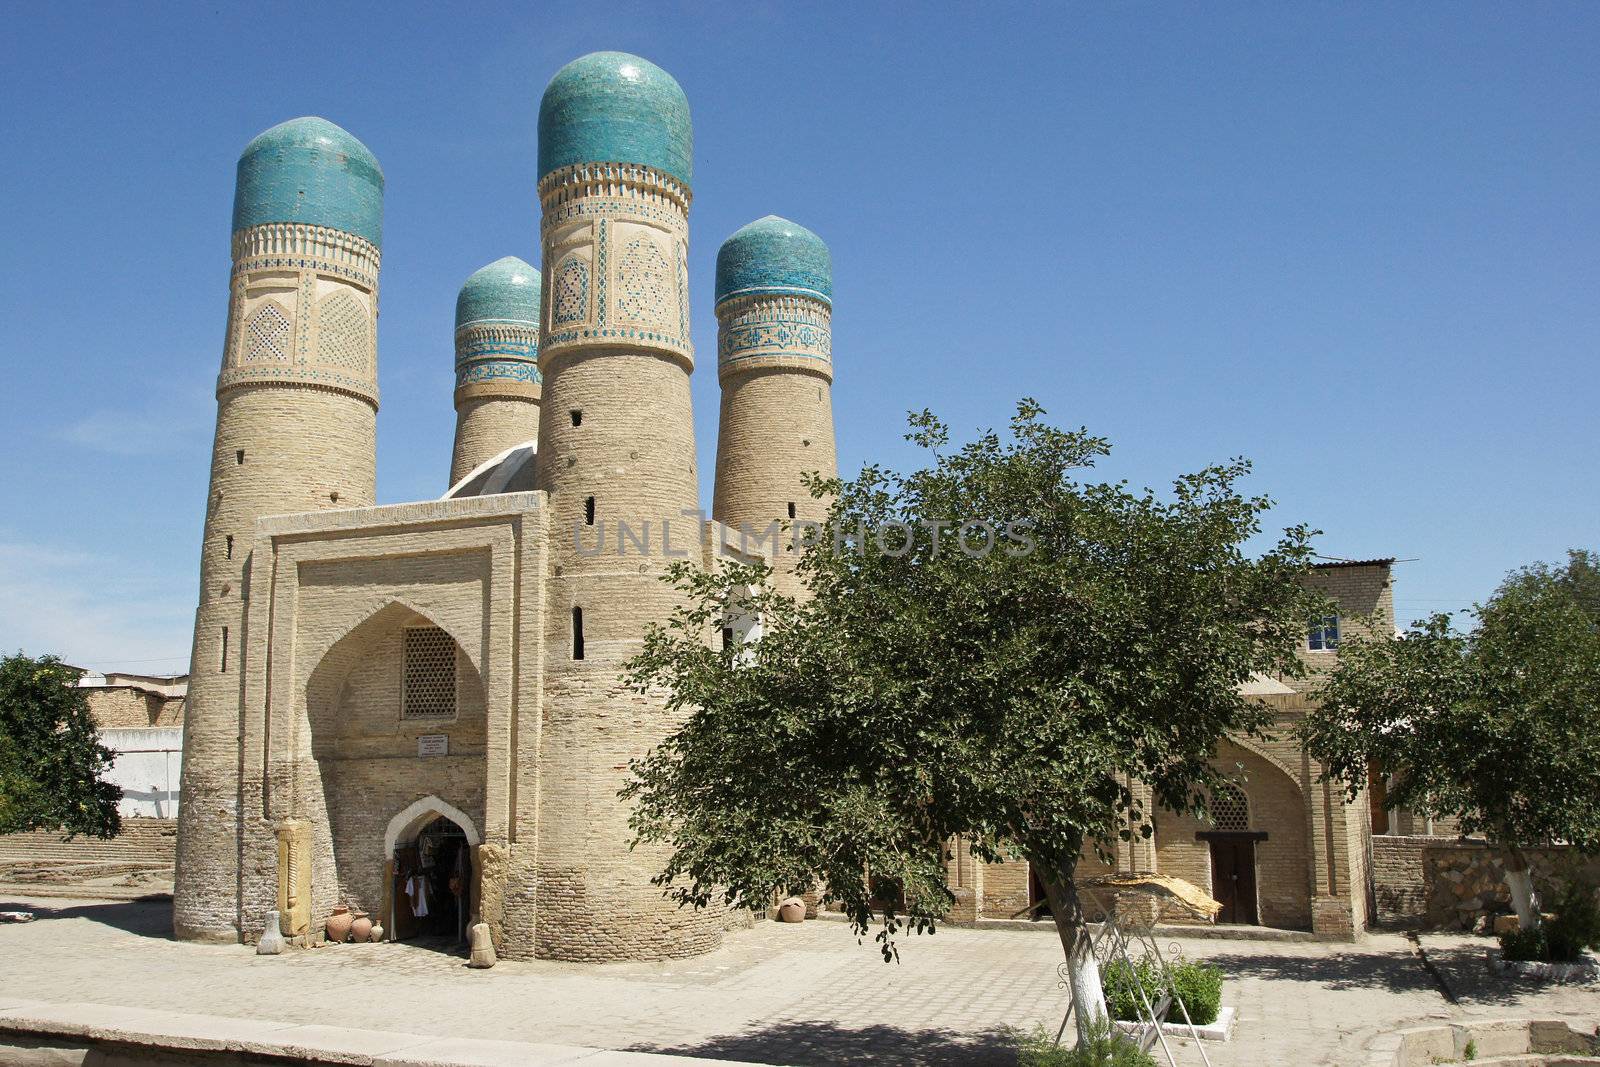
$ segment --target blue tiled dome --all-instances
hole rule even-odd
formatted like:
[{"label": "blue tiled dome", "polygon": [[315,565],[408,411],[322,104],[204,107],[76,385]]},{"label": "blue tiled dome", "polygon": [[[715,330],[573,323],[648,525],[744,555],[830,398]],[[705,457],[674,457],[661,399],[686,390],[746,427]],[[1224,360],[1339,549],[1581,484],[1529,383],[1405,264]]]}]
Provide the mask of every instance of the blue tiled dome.
[{"label": "blue tiled dome", "polygon": [[831,305],[832,287],[831,255],[825,243],[811,230],[777,216],[769,215],[738,229],[719,249],[716,266],[715,301],[718,305],[730,297],[752,293],[793,293],[815,297]]},{"label": "blue tiled dome", "polygon": [[319,117],[301,117],[284,122],[265,131],[248,144],[238,162],[232,227],[234,231],[269,222],[307,223],[356,234],[381,248],[384,177],[376,158],[358,139],[337,125]]},{"label": "blue tiled dome", "polygon": [[514,256],[506,256],[476,271],[464,283],[457,297],[455,320],[456,329],[478,322],[512,322],[537,329],[539,323],[541,278],[539,272],[524,260]]},{"label": "blue tiled dome", "polygon": [[559,168],[583,162],[615,162],[647,165],[674,176],[688,186],[692,181],[692,133],[688,101],[674,77],[647,60],[622,52],[595,52],[573,61],[558,71],[545,90],[540,105],[538,128],[540,178]]}]

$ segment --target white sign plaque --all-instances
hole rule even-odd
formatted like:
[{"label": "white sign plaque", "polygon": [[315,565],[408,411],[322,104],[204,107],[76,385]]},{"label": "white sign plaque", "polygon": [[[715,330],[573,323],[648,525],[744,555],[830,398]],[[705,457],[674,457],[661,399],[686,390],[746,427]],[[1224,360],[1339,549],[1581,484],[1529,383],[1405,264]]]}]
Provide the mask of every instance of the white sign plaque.
[{"label": "white sign plaque", "polygon": [[417,757],[447,756],[449,751],[448,734],[434,734],[432,735],[419,735]]}]

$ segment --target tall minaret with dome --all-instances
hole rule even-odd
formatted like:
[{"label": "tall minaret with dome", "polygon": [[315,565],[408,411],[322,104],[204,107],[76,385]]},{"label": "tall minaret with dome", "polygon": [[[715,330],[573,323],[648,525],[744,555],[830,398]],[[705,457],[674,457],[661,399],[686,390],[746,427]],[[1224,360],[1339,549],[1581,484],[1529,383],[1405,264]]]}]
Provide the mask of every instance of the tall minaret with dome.
[{"label": "tall minaret with dome", "polygon": [[541,97],[538,136],[544,299],[539,363],[544,389],[537,450],[537,485],[548,494],[550,543],[539,799],[537,956],[570,959],[670,958],[697,954],[721,941],[720,909],[678,909],[650,884],[667,854],[659,848],[630,849],[629,808],[616,794],[629,778],[628,761],[643,755],[676,725],[660,694],[636,695],[619,680],[619,667],[640,649],[648,625],[666,622],[679,599],[661,575],[674,559],[698,555],[701,538],[690,379],[693,364],[687,280],[687,219],[693,178],[691,117],[683,90],[667,72],[638,56],[604,51],[579,58],[558,71]]},{"label": "tall minaret with dome", "polygon": [[378,402],[376,333],[384,176],[373,153],[347,131],[320,117],[303,117],[273,127],[249,142],[238,162],[232,221],[230,295],[221,370],[217,383],[218,411],[201,547],[200,588],[184,727],[184,747],[174,895],[174,928],[180,938],[236,941],[239,937],[240,834],[263,813],[240,810],[242,692],[248,672],[256,667],[243,656],[249,588],[245,576],[258,518],[285,513],[371,507],[375,498],[375,427]]},{"label": "tall minaret with dome", "polygon": [[[719,249],[716,268],[715,308],[719,325],[718,372],[721,394],[713,518],[752,534],[798,522],[823,522],[830,502],[811,497],[802,480],[808,472],[834,477],[837,466],[831,396],[833,375],[831,341],[832,269],[830,253],[817,234],[789,220],[770,215],[738,229]],[[786,529],[773,556],[778,589],[793,593],[800,591],[792,569],[797,556],[792,536]]]},{"label": "tall minaret with dome", "polygon": [[541,380],[537,364],[539,347],[540,272],[518,257],[507,255],[470,275],[458,294],[455,317],[455,405],[457,420],[449,482],[453,487],[476,468],[513,447],[538,438]]}]

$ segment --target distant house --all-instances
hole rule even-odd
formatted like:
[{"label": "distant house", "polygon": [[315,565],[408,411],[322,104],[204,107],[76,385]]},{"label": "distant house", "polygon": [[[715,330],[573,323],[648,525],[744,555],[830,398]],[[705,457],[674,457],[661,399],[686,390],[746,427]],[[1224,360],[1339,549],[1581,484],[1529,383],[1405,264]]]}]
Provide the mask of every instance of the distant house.
[{"label": "distant house", "polygon": [[188,687],[189,675],[159,676],[97,671],[82,669],[78,685],[87,691],[91,712],[100,731],[101,741],[116,754],[109,779],[124,790],[119,809],[121,816],[172,819],[178,814],[182,754],[184,705]]}]

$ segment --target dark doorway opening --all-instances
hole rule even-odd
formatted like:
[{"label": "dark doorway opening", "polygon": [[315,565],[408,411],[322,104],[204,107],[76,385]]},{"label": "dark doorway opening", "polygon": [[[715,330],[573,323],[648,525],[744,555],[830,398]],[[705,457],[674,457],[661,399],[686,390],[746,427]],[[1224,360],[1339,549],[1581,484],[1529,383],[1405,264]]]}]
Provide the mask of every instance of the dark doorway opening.
[{"label": "dark doorway opening", "polygon": [[1261,835],[1212,833],[1206,835],[1209,840],[1212,877],[1212,897],[1224,906],[1215,920],[1221,924],[1259,925],[1256,879],[1256,842]]},{"label": "dark doorway opening", "polygon": [[1053,917],[1053,913],[1042,881],[1030,862],[1028,872],[1029,894],[1029,916],[1033,918],[1040,918]]},{"label": "dark doorway opening", "polygon": [[393,906],[393,939],[431,942],[438,947],[449,951],[464,943],[471,910],[472,856],[463,828],[442,814],[424,826],[412,842],[396,846],[394,865]]}]

